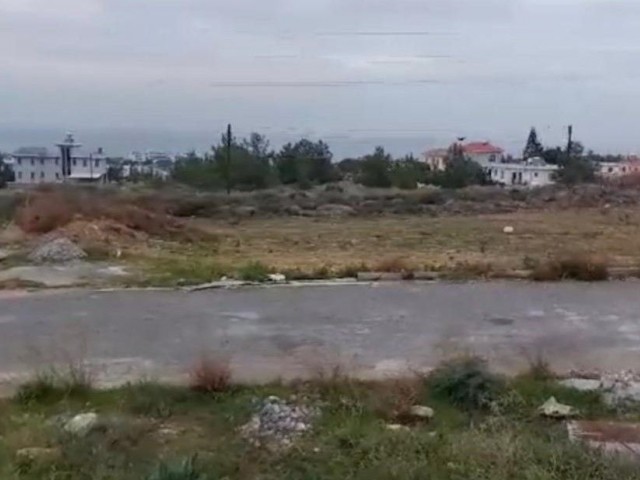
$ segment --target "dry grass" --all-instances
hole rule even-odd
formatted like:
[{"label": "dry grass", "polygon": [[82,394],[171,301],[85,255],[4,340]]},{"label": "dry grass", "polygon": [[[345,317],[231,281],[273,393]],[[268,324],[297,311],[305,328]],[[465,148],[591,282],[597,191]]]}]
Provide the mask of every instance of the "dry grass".
[{"label": "dry grass", "polygon": [[228,362],[203,355],[197,361],[190,369],[188,373],[189,377],[189,385],[191,390],[203,393],[220,393],[228,391],[231,387],[232,383],[232,373]]},{"label": "dry grass", "polygon": [[415,265],[412,266],[407,260],[401,257],[393,257],[384,259],[373,265],[372,270],[377,272],[398,273],[406,273],[411,272],[415,270]]},{"label": "dry grass", "polygon": [[607,263],[601,256],[576,253],[551,259],[538,265],[532,272],[532,278],[537,281],[556,281],[568,279],[582,281],[602,281],[607,280],[609,276]]},{"label": "dry grass", "polygon": [[[143,256],[169,258],[217,258],[230,265],[242,265],[250,261],[258,261],[277,271],[295,271],[312,272],[323,268],[338,272],[386,267],[395,269],[451,271],[460,266],[485,274],[488,265],[494,271],[522,270],[524,258],[543,259],[553,256],[561,245],[572,245],[576,250],[597,254],[606,254],[609,266],[636,266],[640,264],[640,211],[632,210],[602,212],[596,208],[572,211],[552,212],[520,212],[511,214],[468,217],[427,218],[420,216],[392,216],[376,218],[299,218],[247,219],[234,226],[205,219],[193,221],[197,226],[213,234],[217,240],[214,244],[205,243],[188,248],[183,245],[164,245],[161,249],[140,252]],[[505,225],[514,226],[515,234],[503,234]]]}]

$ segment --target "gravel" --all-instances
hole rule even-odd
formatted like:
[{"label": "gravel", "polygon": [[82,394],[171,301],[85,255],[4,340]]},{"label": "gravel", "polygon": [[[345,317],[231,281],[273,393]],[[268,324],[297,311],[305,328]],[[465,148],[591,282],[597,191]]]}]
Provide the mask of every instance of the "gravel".
[{"label": "gravel", "polygon": [[241,434],[255,446],[266,446],[278,449],[287,448],[293,445],[296,438],[312,429],[312,422],[320,413],[317,407],[294,405],[274,396],[271,396],[259,403],[258,410],[248,423],[241,427]]},{"label": "gravel", "polygon": [[70,240],[64,237],[59,237],[46,242],[35,248],[29,255],[29,260],[36,263],[66,263],[82,259],[87,257],[87,253]]}]

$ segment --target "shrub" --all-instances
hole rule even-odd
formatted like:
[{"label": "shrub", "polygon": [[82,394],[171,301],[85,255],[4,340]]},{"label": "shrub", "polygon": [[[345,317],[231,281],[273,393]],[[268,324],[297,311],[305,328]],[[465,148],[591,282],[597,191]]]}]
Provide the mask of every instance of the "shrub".
[{"label": "shrub", "polygon": [[169,464],[161,463],[152,474],[147,477],[147,480],[206,480],[206,476],[197,472],[195,465],[196,456],[193,456],[179,463]]},{"label": "shrub", "polygon": [[241,267],[238,271],[238,276],[240,280],[251,282],[263,282],[267,280],[270,272],[270,269],[261,262],[255,261],[256,262],[251,262]]},{"label": "shrub", "polygon": [[189,372],[189,376],[190,388],[194,391],[205,393],[220,393],[230,390],[232,374],[228,363],[220,360],[217,360],[202,356],[196,363]]},{"label": "shrub", "polygon": [[447,361],[435,369],[427,378],[427,385],[433,395],[450,402],[457,407],[469,410],[486,409],[498,398],[505,388],[505,383],[502,378],[490,372],[486,362],[481,358],[469,356]]},{"label": "shrub", "polygon": [[541,263],[532,271],[532,279],[536,281],[556,281],[568,279],[582,281],[602,281],[607,280],[609,276],[607,264],[603,259],[595,256],[583,254],[575,254],[567,256],[551,259],[546,262]]}]

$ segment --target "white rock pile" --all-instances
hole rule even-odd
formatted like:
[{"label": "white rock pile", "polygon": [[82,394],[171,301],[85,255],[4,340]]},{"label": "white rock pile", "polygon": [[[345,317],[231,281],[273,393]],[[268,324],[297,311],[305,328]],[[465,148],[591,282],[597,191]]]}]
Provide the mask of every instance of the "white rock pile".
[{"label": "white rock pile", "polygon": [[271,396],[260,402],[258,412],[240,429],[243,436],[255,446],[265,446],[275,448],[287,448],[293,445],[295,439],[305,432],[311,430],[313,421],[320,413],[317,407],[290,404],[276,396]]},{"label": "white rock pile", "polygon": [[85,258],[87,253],[66,237],[58,237],[42,244],[34,249],[28,256],[29,260],[36,263],[66,263]]}]

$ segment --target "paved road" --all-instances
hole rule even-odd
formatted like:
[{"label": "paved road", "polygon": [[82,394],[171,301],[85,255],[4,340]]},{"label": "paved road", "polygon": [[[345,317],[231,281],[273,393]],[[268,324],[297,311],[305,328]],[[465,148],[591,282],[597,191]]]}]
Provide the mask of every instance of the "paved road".
[{"label": "paved road", "polygon": [[18,376],[50,363],[89,361],[102,382],[109,383],[145,376],[171,378],[184,373],[188,365],[206,350],[230,358],[237,377],[248,380],[307,375],[336,364],[359,375],[381,375],[413,368],[429,367],[450,353],[470,351],[485,355],[499,368],[513,371],[525,365],[528,357],[544,354],[559,370],[574,368],[615,370],[640,367],[640,282],[592,284],[540,284],[491,282],[464,284],[390,284],[300,288],[278,287],[192,293],[172,291],[71,292],[18,295],[5,293],[0,298],[0,369],[5,383],[14,382]]}]

